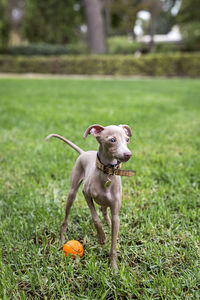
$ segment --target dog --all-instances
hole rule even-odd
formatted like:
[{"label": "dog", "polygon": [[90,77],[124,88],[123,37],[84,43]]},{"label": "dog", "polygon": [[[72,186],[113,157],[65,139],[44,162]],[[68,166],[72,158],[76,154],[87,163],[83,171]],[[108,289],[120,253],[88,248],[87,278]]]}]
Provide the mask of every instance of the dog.
[{"label": "dog", "polygon": [[[95,208],[93,200],[100,205],[104,217],[108,225],[111,226],[112,238],[110,253],[110,264],[113,269],[118,269],[116,261],[117,254],[116,249],[117,240],[120,222],[119,217],[119,213],[121,205],[122,191],[121,180],[121,176],[131,176],[136,175],[134,171],[119,170],[122,162],[126,162],[131,158],[132,154],[128,147],[129,142],[132,135],[131,128],[127,125],[112,125],[104,127],[97,124],[95,124],[88,127],[84,134],[84,139],[90,134],[94,136],[99,144],[98,151],[84,151],[70,141],[57,134],[51,134],[46,137],[46,141],[53,136],[60,139],[66,143],[79,153],[79,156],[73,168],[70,183],[70,190],[68,194],[65,211],[65,217],[61,227],[61,240],[64,245],[65,240],[64,235],[67,228],[69,212],[74,201],[79,187],[83,181],[83,186],[82,191],[91,212],[92,218],[97,231],[98,240],[100,244],[105,244],[106,238],[101,222]],[[109,207],[111,211],[112,218],[111,221],[108,212]]]}]

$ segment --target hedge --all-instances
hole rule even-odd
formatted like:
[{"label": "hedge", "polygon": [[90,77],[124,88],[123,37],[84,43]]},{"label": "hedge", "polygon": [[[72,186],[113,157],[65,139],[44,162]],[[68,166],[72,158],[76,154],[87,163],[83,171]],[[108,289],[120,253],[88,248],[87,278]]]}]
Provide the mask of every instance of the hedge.
[{"label": "hedge", "polygon": [[123,75],[156,76],[185,76],[196,77],[200,76],[200,52],[190,54],[185,53],[157,54],[151,54],[138,57],[132,56],[109,56],[111,55],[103,56],[61,56],[46,57],[32,56],[28,57],[22,56],[18,57],[4,55],[0,56],[0,72],[25,73],[40,73],[63,74],[98,75]]},{"label": "hedge", "polygon": [[2,54],[15,55],[19,56],[20,55],[27,56],[31,56],[35,55],[40,56],[46,56],[57,55],[55,56],[64,55],[72,55],[87,54],[89,53],[89,49],[87,47],[84,43],[68,44],[67,46],[63,45],[55,45],[40,43],[36,43],[38,44],[33,44],[14,46],[10,48],[3,52],[0,48],[0,53]]}]

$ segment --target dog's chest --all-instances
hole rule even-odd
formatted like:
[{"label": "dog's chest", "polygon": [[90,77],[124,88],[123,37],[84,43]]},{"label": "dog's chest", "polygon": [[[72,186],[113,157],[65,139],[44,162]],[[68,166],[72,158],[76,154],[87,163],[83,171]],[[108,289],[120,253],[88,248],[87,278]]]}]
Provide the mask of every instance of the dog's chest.
[{"label": "dog's chest", "polygon": [[[95,168],[95,172],[91,172],[94,170],[91,168],[83,183],[83,192],[90,197],[93,198],[96,203],[103,206],[111,206],[117,201],[116,198],[120,198],[121,196],[121,178],[122,177],[113,175],[109,176],[101,171]],[[108,180],[108,176],[110,178],[111,182],[109,186],[107,188],[105,184]]]},{"label": "dog's chest", "polygon": [[111,184],[109,187],[105,187],[105,182],[91,181],[93,182],[85,181],[84,184],[83,188],[84,192],[92,198],[93,198],[96,203],[103,206],[111,206],[116,199],[116,193],[119,194],[121,194],[121,184],[116,182],[111,182]]},{"label": "dog's chest", "polygon": [[99,190],[94,188],[95,189],[92,189],[91,193],[91,197],[94,199],[97,204],[102,205],[110,206],[113,201],[113,196],[110,190],[111,189],[99,192]]}]

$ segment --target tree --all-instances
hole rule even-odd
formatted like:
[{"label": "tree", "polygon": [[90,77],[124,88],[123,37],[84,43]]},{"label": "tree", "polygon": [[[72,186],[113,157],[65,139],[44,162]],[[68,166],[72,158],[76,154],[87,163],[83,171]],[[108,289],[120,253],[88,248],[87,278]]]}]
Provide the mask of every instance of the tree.
[{"label": "tree", "polygon": [[198,50],[200,49],[200,13],[199,15],[200,9],[200,1],[198,0],[182,0],[180,8],[178,15],[177,20],[180,26],[181,31],[186,45],[189,49]]},{"label": "tree", "polygon": [[156,29],[155,29],[157,34],[167,34],[172,28],[176,23],[176,16],[172,13],[172,9],[173,9],[177,1],[178,0],[164,0],[162,7],[162,10],[158,15],[156,19]]},{"label": "tree", "polygon": [[103,14],[104,24],[106,36],[109,36],[111,33],[111,1],[113,0],[100,0],[102,1],[103,9]]},{"label": "tree", "polygon": [[110,5],[111,9],[111,22],[112,30],[114,33],[121,34],[129,34],[133,35],[134,34],[133,29],[135,25],[136,20],[138,11],[142,9],[142,1],[140,0],[128,0],[130,1],[124,0],[113,0]]},{"label": "tree", "polygon": [[162,0],[144,0],[143,2],[146,8],[150,13],[151,14],[150,25],[150,33],[151,37],[150,46],[150,51],[152,52],[154,49],[154,36],[156,32],[156,20],[158,16],[162,9],[163,5],[163,4]]},{"label": "tree", "polygon": [[25,4],[25,0],[8,0],[8,12],[11,25],[13,31],[19,34],[21,29],[22,23],[23,25],[24,16]]},{"label": "tree", "polygon": [[26,0],[26,8],[24,24],[24,32],[27,39],[31,42],[44,42],[54,44],[58,43],[61,44],[66,43],[75,39],[78,30],[81,22],[81,16],[80,12],[75,9],[76,0],[37,0]]},{"label": "tree", "polygon": [[0,49],[4,51],[7,49],[9,40],[10,28],[11,28],[8,15],[7,5],[7,1],[5,0],[0,0]]},{"label": "tree", "polygon": [[101,0],[84,0],[85,13],[88,29],[88,33],[89,49],[90,47],[92,53],[105,53],[106,51],[105,34],[104,29],[104,25],[102,13],[102,4]]}]

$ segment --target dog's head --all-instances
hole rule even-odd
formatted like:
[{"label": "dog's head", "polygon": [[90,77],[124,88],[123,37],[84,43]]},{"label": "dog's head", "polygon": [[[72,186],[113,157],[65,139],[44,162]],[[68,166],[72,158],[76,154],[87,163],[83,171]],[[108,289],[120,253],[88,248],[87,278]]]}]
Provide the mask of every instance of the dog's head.
[{"label": "dog's head", "polygon": [[113,159],[116,159],[121,162],[126,162],[131,158],[132,154],[128,148],[129,141],[131,136],[132,136],[131,128],[127,125],[121,125],[117,126],[115,125],[111,125],[106,127],[96,124],[89,126],[88,128],[85,132],[84,134],[84,138],[86,138],[88,134],[92,134],[97,140],[105,152],[107,152],[109,156]]}]

